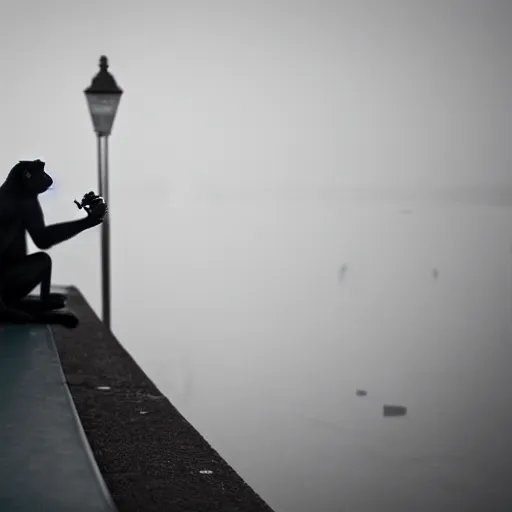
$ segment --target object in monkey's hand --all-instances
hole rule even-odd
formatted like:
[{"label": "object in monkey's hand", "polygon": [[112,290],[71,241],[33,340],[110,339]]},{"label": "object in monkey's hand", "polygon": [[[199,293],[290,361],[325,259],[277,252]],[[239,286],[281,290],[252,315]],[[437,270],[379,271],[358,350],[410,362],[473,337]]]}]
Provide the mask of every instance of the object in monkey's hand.
[{"label": "object in monkey's hand", "polygon": [[84,195],[80,203],[76,200],[73,201],[79,209],[84,209],[88,214],[100,205],[105,205],[104,199],[100,196],[91,191]]}]

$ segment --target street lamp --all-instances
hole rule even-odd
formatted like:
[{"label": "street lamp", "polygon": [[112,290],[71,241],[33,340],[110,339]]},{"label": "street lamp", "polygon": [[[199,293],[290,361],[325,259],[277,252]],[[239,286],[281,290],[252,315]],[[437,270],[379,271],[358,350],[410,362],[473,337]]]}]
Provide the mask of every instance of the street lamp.
[{"label": "street lamp", "polygon": [[[106,56],[101,56],[99,65],[100,70],[92,80],[91,85],[84,91],[86,96],[95,132],[97,136],[99,195],[103,197],[108,206],[108,138],[111,132],[117,110],[123,91],[117,84],[114,78],[108,71],[108,61]],[[101,253],[102,267],[102,294],[103,322],[110,331],[110,228],[108,214],[102,225],[102,249]]]}]

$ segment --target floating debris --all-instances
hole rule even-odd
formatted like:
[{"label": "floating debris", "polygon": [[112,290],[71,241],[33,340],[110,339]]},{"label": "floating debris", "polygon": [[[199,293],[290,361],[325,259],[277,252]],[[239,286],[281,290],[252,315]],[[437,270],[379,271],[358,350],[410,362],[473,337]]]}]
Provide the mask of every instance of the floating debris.
[{"label": "floating debris", "polygon": [[148,411],[140,411],[140,414],[143,415],[148,414]]},{"label": "floating debris", "polygon": [[434,268],[432,271],[432,275],[434,279],[437,279],[439,276],[439,272],[437,268]]},{"label": "floating debris", "polygon": [[407,408],[403,406],[393,405],[384,405],[383,408],[383,415],[384,417],[388,417],[405,416],[407,411]]},{"label": "floating debris", "polygon": [[367,396],[367,391],[366,391],[362,389],[357,389],[356,392],[356,396],[360,397]]},{"label": "floating debris", "polygon": [[112,388],[109,386],[98,386],[97,389],[100,390],[109,390]]},{"label": "floating debris", "polygon": [[345,264],[341,266],[338,272],[338,281],[341,282],[347,270],[347,265]]},{"label": "floating debris", "polygon": [[200,470],[199,473],[202,474],[213,474],[213,471],[209,470]]}]

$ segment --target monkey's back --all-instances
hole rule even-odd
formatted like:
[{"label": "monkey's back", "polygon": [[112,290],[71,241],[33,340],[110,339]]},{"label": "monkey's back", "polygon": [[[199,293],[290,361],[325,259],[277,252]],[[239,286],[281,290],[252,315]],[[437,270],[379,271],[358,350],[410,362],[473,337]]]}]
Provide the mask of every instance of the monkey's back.
[{"label": "monkey's back", "polygon": [[14,240],[24,235],[22,215],[22,208],[20,199],[3,187],[0,187],[0,266],[11,247]]}]

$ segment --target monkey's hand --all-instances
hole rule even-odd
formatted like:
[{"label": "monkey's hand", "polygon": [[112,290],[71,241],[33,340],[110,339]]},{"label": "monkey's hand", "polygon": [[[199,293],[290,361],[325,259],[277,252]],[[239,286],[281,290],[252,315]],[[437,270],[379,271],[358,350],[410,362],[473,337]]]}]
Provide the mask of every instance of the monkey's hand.
[{"label": "monkey's hand", "polygon": [[90,221],[91,227],[101,224],[104,220],[107,214],[108,210],[107,203],[101,202],[96,205],[92,207],[88,213],[88,217]]}]

